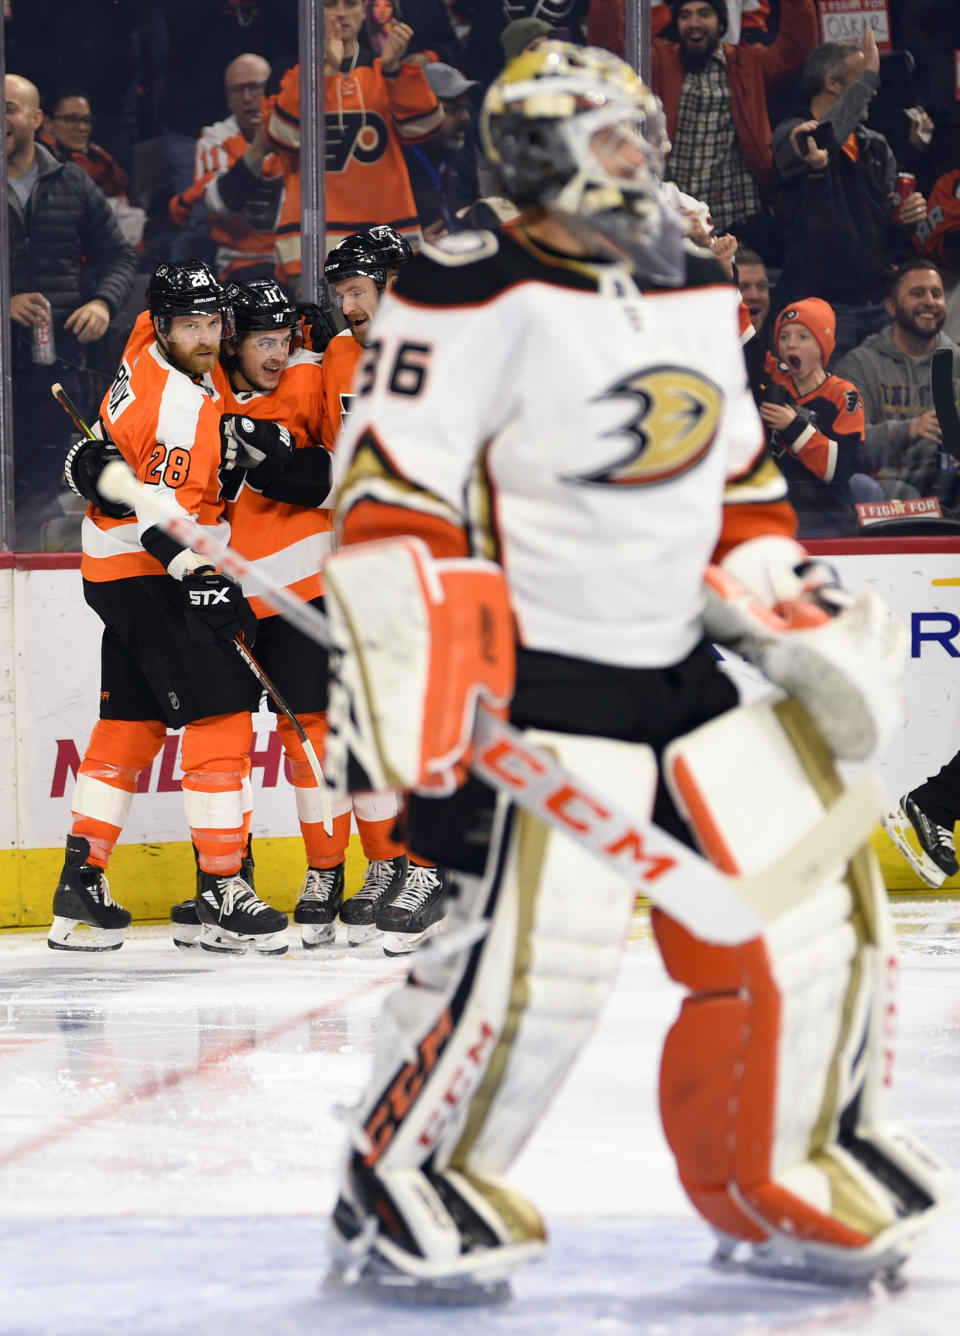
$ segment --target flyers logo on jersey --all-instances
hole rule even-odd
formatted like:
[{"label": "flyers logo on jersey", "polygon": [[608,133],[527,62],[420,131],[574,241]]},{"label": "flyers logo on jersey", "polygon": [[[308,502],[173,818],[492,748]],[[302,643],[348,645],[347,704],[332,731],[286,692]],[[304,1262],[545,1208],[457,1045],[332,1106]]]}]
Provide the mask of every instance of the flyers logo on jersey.
[{"label": "flyers logo on jersey", "polygon": [[663,482],[693,467],[708,451],[715,437],[723,401],[719,387],[707,378],[689,369],[665,365],[650,368],[623,378],[598,397],[595,402],[622,399],[629,400],[631,412],[624,424],[604,434],[613,437],[627,436],[632,443],[628,453],[606,466],[590,473],[570,476],[570,481],[619,486],[638,486]]},{"label": "flyers logo on jersey", "polygon": [[328,172],[338,172],[346,170],[352,158],[362,165],[370,165],[376,162],[383,156],[388,144],[387,129],[382,117],[370,110],[362,112],[345,111],[337,115],[328,115],[325,119],[325,167]]}]

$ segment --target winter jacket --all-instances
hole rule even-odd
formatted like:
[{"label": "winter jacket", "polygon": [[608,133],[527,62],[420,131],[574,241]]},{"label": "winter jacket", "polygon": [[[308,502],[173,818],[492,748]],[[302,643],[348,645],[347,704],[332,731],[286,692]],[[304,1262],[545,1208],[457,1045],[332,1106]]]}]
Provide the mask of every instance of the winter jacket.
[{"label": "winter jacket", "polygon": [[[83,364],[82,345],[62,328],[65,320],[79,306],[97,297],[106,304],[112,318],[124,307],[132,287],[139,260],[134,250],[125,242],[107,200],[85,171],[73,163],[60,163],[40,144],[35,147],[40,172],[24,212],[12,187],[8,184],[10,295],[37,290],[47,297],[52,307],[57,356]],[[12,321],[14,366],[23,367],[31,361],[32,330]]]},{"label": "winter jacket", "polygon": [[[895,256],[909,243],[913,228],[893,223],[893,188],[897,170],[896,161],[884,137],[862,123],[880,78],[867,70],[844,90],[822,119],[834,131],[826,169],[814,173],[793,149],[789,133],[807,117],[792,117],[780,122],[774,131],[772,149],[779,183],[775,204],[785,237],[783,271],[777,291],[779,305],[813,295],[831,301],[858,304],[881,300],[888,294]],[[852,135],[856,145],[845,148]]]},{"label": "winter jacket", "polygon": [[[731,108],[737,142],[761,192],[773,186],[773,160],[770,147],[771,128],[767,106],[767,98],[786,84],[800,69],[818,39],[816,11],[810,0],[782,0],[779,33],[770,46],[758,44],[738,45],[722,44],[731,92]],[[658,38],[652,44],[651,85],[663,104],[669,138],[675,141],[678,111],[685,72],[680,43]]]},{"label": "winter jacket", "polygon": [[[926,475],[938,467],[938,450],[932,441],[910,441],[908,421],[932,409],[930,374],[933,353],[917,358],[908,356],[895,344],[892,327],[868,337],[839,361],[835,372],[854,383],[864,400],[866,423],[864,450],[867,471],[882,481],[903,480],[917,487],[921,494],[934,480]],[[942,332],[938,336],[935,349],[951,348],[954,355],[955,397],[960,391],[960,348]]]}]

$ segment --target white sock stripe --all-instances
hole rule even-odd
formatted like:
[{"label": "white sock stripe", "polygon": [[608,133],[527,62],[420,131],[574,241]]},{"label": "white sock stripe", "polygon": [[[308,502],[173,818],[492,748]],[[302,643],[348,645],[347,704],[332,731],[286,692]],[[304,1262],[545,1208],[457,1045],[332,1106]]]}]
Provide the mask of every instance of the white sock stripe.
[{"label": "white sock stripe", "polygon": [[[320,824],[323,818],[322,803],[319,791],[315,785],[307,788],[295,787],[295,794],[298,817],[301,822],[307,824]],[[347,796],[330,795],[331,814],[333,818],[345,815],[351,811],[351,799]]]},{"label": "white sock stripe", "polygon": [[183,797],[187,823],[192,828],[237,830],[243,825],[242,795],[240,790],[221,792],[205,792],[183,788]]},{"label": "white sock stripe", "polygon": [[356,794],[353,799],[353,809],[358,819],[369,821],[385,820],[397,816],[400,810],[398,795],[394,790],[383,792]]},{"label": "white sock stripe", "polygon": [[74,814],[102,821],[111,825],[122,828],[126,820],[133,794],[86,774],[79,774],[76,781],[71,809]]}]

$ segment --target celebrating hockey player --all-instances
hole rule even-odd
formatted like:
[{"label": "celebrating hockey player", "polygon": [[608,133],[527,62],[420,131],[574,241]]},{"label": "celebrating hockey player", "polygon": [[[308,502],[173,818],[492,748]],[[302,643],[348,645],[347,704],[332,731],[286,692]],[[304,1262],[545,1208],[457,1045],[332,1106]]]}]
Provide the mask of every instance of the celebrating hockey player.
[{"label": "celebrating hockey player", "polygon": [[[235,331],[225,343],[221,360],[228,377],[223,403],[224,462],[220,473],[233,547],[300,597],[322,608],[322,563],[331,546],[332,511],[324,507],[330,484],[330,453],[336,433],[328,430],[324,399],[326,360],[302,348],[298,311],[276,282],[266,279],[230,285],[227,290]],[[377,911],[403,891],[406,868],[404,849],[391,836],[400,809],[395,792],[357,795],[352,805],[368,866],[360,890],[343,904],[345,856],[350,836],[351,799],[333,797],[333,835],[325,834],[317,782],[292,721],[280,712],[277,726],[289,761],[308,864],[294,913],[306,949],[334,943],[338,916],[346,927],[348,945],[361,945],[375,936],[391,947],[373,923]],[[258,619],[257,658],[322,758],[326,729],[327,653],[278,616],[257,596],[249,600]],[[194,900],[173,907],[174,939],[180,945],[192,945],[200,931]]]},{"label": "celebrating hockey player", "polygon": [[[514,1269],[546,1251],[543,1222],[503,1177],[577,1056],[609,991],[633,909],[634,890],[613,868],[466,773],[476,697],[503,707],[536,745],[600,792],[692,843],[730,874],[758,873],[818,822],[841,786],[829,755],[868,755],[897,720],[903,635],[875,595],[846,596],[796,541],[782,478],[765,455],[737,336],[737,292],[714,261],[686,246],[660,194],[666,139],[661,107],[627,66],[601,50],[549,43],[512,61],[487,92],[480,122],[486,152],[523,215],[517,230],[458,234],[425,249],[380,303],[335,467],[342,546],[325,566],[328,610],[340,646],[331,690],[328,765],[357,785],[391,780],[408,788],[410,846],[456,872],[449,923],[383,1010],[372,1074],[360,1101],[332,1228],[331,1284],[380,1295],[497,1297]],[[752,903],[760,928],[737,941],[708,898],[690,894],[682,920],[655,910],[655,932],[669,973],[690,991],[666,1043],[659,1082],[663,1122],[685,1191],[719,1237],[718,1260],[800,1278],[858,1284],[897,1271],[946,1190],[937,1161],[884,1123],[878,1095],[889,1074],[889,939],[883,888],[869,848],[791,900],[772,877]],[[797,700],[743,707],[709,650],[706,636],[735,642]]]},{"label": "celebrating hockey player", "polygon": [[[261,689],[230,642],[237,636],[252,640],[257,619],[243,594],[208,561],[125,510],[100,502],[88,510],[82,528],[84,598],[104,623],[101,657],[100,715],[81,763],[72,803],[73,822],[60,881],[55,891],[50,946],[71,949],[117,948],[131,916],[111,899],[105,869],[124,824],[140,771],[151,763],[165,741],[167,728],[182,729],[183,800],[201,875],[196,907],[209,948],[235,952],[251,947],[265,954],[285,953],[286,916],[260,900],[239,873],[249,832],[251,716]],[[189,261],[157,267],[148,286],[149,334],[140,325],[101,408],[101,425],[144,486],[174,501],[183,513],[228,539],[229,527],[220,524],[221,396],[213,380],[229,308],[223,288],[205,263]],[[92,935],[75,931],[80,923],[94,927]]]},{"label": "celebrating hockey player", "polygon": [[[379,225],[347,236],[331,249],[323,268],[333,304],[340,310],[349,327],[328,342],[323,357],[323,442],[332,453],[352,399],[353,383],[382,294],[394,286],[402,268],[414,254],[405,239],[389,225]],[[366,885],[342,910],[342,917],[368,920],[385,933],[384,952],[393,955],[408,954],[436,931],[447,906],[447,873],[412,853],[392,879]],[[360,834],[364,837],[363,815],[370,802],[383,803],[386,796],[361,794],[354,797],[354,809]]]}]

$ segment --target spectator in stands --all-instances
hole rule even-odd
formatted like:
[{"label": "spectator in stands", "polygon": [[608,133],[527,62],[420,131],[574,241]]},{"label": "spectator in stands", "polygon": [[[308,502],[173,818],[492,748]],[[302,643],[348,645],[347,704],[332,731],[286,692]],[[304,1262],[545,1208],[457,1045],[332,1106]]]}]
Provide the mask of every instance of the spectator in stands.
[{"label": "spectator in stands", "polygon": [[769,359],[770,378],[759,412],[769,432],[771,451],[787,481],[790,500],[798,516],[800,536],[813,537],[853,534],[858,528],[850,481],[861,470],[864,429],[864,406],[855,385],[825,370],[833,352],[835,319],[831,306],[816,297],[796,302],[779,313],[774,330],[774,343],[779,361]]},{"label": "spectator in stands", "polygon": [[812,0],[783,0],[778,34],[772,45],[732,45],[721,41],[729,24],[725,0],[670,0],[679,40],[656,39],[653,43],[651,82],[664,107],[672,150],[668,164],[669,175],[683,191],[708,204],[717,232],[733,231],[749,245],[767,227],[760,206],[774,185],[767,98],[795,75],[817,40],[817,22]]},{"label": "spectator in stands", "polygon": [[424,71],[428,84],[439,100],[444,113],[443,119],[435,132],[421,144],[403,148],[424,239],[431,240],[457,229],[456,214],[479,199],[475,145],[468,146],[467,141],[474,105],[472,95],[478,84],[468,79],[458,70],[444,63],[426,64]]},{"label": "spectator in stands", "polygon": [[455,0],[454,7],[459,18],[471,26],[465,41],[462,68],[467,75],[485,85],[497,76],[504,64],[501,35],[511,22],[528,22],[532,19],[546,23],[555,38],[584,43],[590,0],[509,0]]},{"label": "spectator in stands", "polygon": [[426,64],[433,62],[444,62],[459,68],[462,58],[462,48],[453,26],[447,0],[389,0],[364,0],[365,20],[358,39],[361,50],[361,63],[369,64],[373,57],[381,55],[385,41],[393,24],[398,21],[406,22],[413,30],[414,38],[405,59],[410,63]]},{"label": "spectator in stands", "polygon": [[[43,523],[62,514],[58,503],[64,460],[72,429],[69,420],[50,394],[51,385],[59,380],[78,403],[82,399],[78,368],[84,365],[84,346],[101,339],[129,296],[137,266],[137,255],[125,242],[105,197],[85,172],[73,162],[61,163],[34,137],[42,121],[37,88],[18,75],[5,76],[5,104],[12,341],[15,492],[18,549],[39,551],[44,545]],[[34,331],[50,320],[57,361],[46,365],[35,361]]]},{"label": "spectator in stands", "polygon": [[737,285],[748,315],[752,332],[745,330],[744,355],[750,384],[757,398],[758,388],[764,379],[766,354],[770,345],[769,340],[770,330],[767,322],[770,309],[770,281],[766,266],[758,253],[747,248],[740,248],[736,255],[735,265]]},{"label": "spectator in stands", "polygon": [[955,384],[960,386],[960,348],[942,332],[947,312],[941,273],[930,261],[917,258],[908,261],[896,274],[884,306],[892,323],[848,352],[837,365],[837,373],[851,381],[862,395],[866,413],[865,468],[892,497],[938,496],[946,507],[956,505],[958,489],[955,462],[942,451],[942,435],[932,405],[930,378],[932,356],[938,348],[949,348],[953,351]]},{"label": "spectator in stands", "polygon": [[774,304],[783,306],[811,293],[830,302],[837,314],[836,358],[889,323],[885,303],[896,259],[908,248],[915,226],[926,218],[926,203],[918,191],[908,196],[894,215],[897,164],[885,139],[865,125],[869,103],[879,83],[879,56],[872,28],[867,24],[860,48],[832,41],[816,47],[804,65],[801,88],[809,113],[779,122],[773,136],[773,153],[779,180],[777,209],[784,233],[783,269],[774,296]]},{"label": "spectator in stands", "polygon": [[173,222],[188,230],[170,254],[204,257],[203,236],[208,236],[214,250],[213,259],[218,276],[224,281],[274,277],[275,234],[282,197],[281,162],[269,149],[263,121],[263,102],[271,67],[263,57],[248,52],[235,58],[225,69],[224,90],[230,114],[225,119],[204,127],[196,145],[194,185],[169,201]]},{"label": "spectator in stands", "polygon": [[61,162],[72,161],[82,168],[100,188],[114,212],[124,238],[135,247],[142,239],[145,220],[144,211],[131,205],[127,193],[128,176],[116,160],[103,148],[92,140],[93,118],[90,102],[85,92],[78,87],[66,87],[47,100],[42,129],[37,137]]},{"label": "spectator in stands", "polygon": [[499,38],[504,60],[504,65],[521,53],[534,50],[545,42],[554,39],[554,29],[550,24],[537,17],[528,17],[513,20],[504,27]]},{"label": "spectator in stands", "polygon": [[[413,194],[402,147],[427,138],[443,121],[443,111],[419,64],[406,63],[404,57],[414,35],[410,27],[399,21],[391,27],[381,53],[368,65],[360,64],[359,33],[364,20],[363,0],[325,0],[325,134],[326,240],[328,249],[344,236],[378,223],[390,224],[408,240],[418,244],[421,237]],[[301,273],[300,204],[300,66],[294,66],[283,79],[278,96],[269,102],[266,126],[268,141],[281,156],[285,192],[277,240],[278,276],[296,291]]]},{"label": "spectator in stands", "polygon": [[[729,44],[765,40],[770,14],[769,0],[726,0],[728,26],[724,36]],[[652,0],[650,8],[650,26],[652,38],[663,35],[673,20],[669,0]],[[622,33],[624,20],[622,0],[617,0],[612,7],[620,9],[620,27]]]}]

